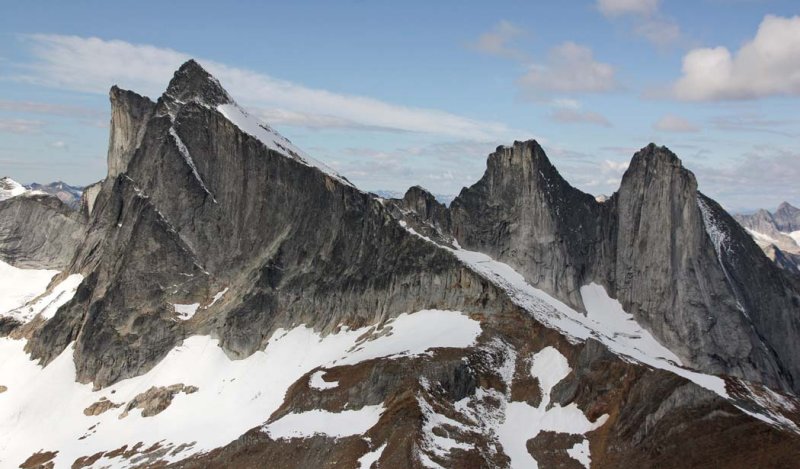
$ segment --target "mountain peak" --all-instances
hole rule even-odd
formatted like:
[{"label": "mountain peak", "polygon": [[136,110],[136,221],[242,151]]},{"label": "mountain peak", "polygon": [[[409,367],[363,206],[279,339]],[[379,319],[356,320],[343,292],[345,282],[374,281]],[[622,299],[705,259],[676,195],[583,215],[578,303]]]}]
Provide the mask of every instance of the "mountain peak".
[{"label": "mountain peak", "polygon": [[192,59],[190,59],[182,65],[175,73],[169,84],[165,94],[169,97],[182,102],[197,100],[209,105],[214,106],[233,102],[232,98],[221,85],[218,80],[205,70],[199,63]]},{"label": "mountain peak", "polygon": [[677,177],[682,178],[688,178],[687,181],[691,181],[688,187],[692,191],[696,189],[696,183],[693,173],[684,167],[678,156],[665,146],[659,146],[654,143],[650,143],[634,154],[628,167],[623,176],[622,183],[623,185],[634,180],[645,180],[649,181],[654,179],[667,180]]},{"label": "mountain peak", "polygon": [[796,207],[792,205],[789,202],[785,201],[778,206],[776,213],[779,212],[799,212],[800,210]]}]

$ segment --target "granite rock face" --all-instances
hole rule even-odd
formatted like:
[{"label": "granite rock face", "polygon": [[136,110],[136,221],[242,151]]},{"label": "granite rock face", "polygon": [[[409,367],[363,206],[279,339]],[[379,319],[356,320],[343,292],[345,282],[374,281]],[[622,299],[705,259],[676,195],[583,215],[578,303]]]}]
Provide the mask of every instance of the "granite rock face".
[{"label": "granite rock face", "polygon": [[668,149],[651,144],[635,154],[616,194],[602,202],[570,186],[558,173],[535,140],[500,148],[488,158],[486,175],[476,184],[463,190],[450,206],[453,236],[465,248],[483,252],[514,267],[527,281],[573,306],[581,307],[579,288],[591,282],[602,284],[623,307],[687,364],[707,372],[730,374],[766,383],[784,390],[800,390],[800,360],[791,339],[800,331],[799,294],[798,284],[773,268],[741,228],[717,204],[698,193],[696,179]]},{"label": "granite rock face", "polygon": [[[92,207],[89,232],[69,270],[87,278],[75,298],[34,334],[28,349],[46,363],[75,340],[78,379],[101,387],[148,370],[186,335],[199,332],[218,336],[223,347],[232,357],[246,357],[264,346],[274,329],[300,323],[326,331],[340,324],[364,325],[405,312],[428,308],[500,310],[508,303],[496,289],[448,253],[406,231],[377,199],[316,168],[270,149],[226,118],[216,106],[231,103],[228,93],[195,62],[188,62],[177,72],[166,93],[152,106],[133,93],[112,89],[112,140],[110,144],[110,171]],[[173,304],[209,303],[212,296],[226,288],[232,300],[204,309],[190,321],[176,321]]]},{"label": "granite rock face", "polygon": [[65,204],[55,196],[41,193],[20,195],[0,201],[0,260],[20,268],[51,269],[61,270],[66,268],[72,260],[85,230],[85,219],[77,212]]},{"label": "granite rock face", "polygon": [[550,293],[573,306],[580,305],[579,288],[592,276],[608,277],[607,272],[591,275],[595,269],[608,269],[608,260],[613,254],[613,246],[604,245],[601,240],[613,238],[613,226],[604,222],[608,206],[598,204],[593,197],[570,186],[550,162],[537,141],[516,142],[510,147],[502,146],[489,156],[485,175],[473,186],[463,189],[450,206],[453,235],[464,248],[485,253],[510,265],[524,276],[529,283]]},{"label": "granite rock face", "polygon": [[125,171],[130,160],[144,134],[147,122],[153,113],[155,104],[147,98],[130,91],[121,89],[115,86],[110,90],[111,110],[111,117],[108,156],[108,177],[113,178]]}]

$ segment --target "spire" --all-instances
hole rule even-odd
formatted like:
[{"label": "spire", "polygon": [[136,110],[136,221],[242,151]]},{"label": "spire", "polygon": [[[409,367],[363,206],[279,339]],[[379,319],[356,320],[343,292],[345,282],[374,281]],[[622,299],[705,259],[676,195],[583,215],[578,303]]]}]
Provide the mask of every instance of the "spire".
[{"label": "spire", "polygon": [[194,100],[199,100],[211,106],[215,106],[232,102],[231,98],[227,92],[220,84],[218,80],[208,73],[199,63],[192,59],[190,59],[181,66],[175,73],[167,88],[166,95],[175,100],[184,102]]}]

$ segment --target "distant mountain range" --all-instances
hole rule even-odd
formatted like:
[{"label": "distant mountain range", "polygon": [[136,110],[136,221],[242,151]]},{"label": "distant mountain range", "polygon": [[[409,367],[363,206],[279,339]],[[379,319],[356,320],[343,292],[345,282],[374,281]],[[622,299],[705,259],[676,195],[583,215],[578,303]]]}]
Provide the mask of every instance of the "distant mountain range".
[{"label": "distant mountain range", "polygon": [[747,231],[770,259],[784,269],[800,274],[800,210],[787,202],[784,202],[772,213],[765,209],[761,209],[752,214],[744,215],[735,215],[734,217]]}]

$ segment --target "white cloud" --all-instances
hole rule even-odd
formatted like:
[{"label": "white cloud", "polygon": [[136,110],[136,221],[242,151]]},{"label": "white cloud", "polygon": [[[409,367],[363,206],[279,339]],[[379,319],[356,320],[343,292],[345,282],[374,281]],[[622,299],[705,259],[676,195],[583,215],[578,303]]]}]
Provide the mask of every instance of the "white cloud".
[{"label": "white cloud", "polygon": [[504,20],[495,25],[492,30],[483,34],[473,43],[469,45],[470,48],[479,52],[490,55],[517,60],[525,60],[528,56],[522,51],[509,45],[514,39],[525,35],[525,31],[512,23]]},{"label": "white cloud", "polygon": [[659,0],[597,0],[597,8],[605,15],[611,17],[629,14],[650,15],[655,14],[659,7]]},{"label": "white cloud", "polygon": [[597,0],[597,8],[608,18],[629,17],[634,17],[631,26],[634,33],[646,39],[657,46],[664,47],[681,39],[682,32],[678,24],[672,19],[663,14],[660,10],[660,0]]},{"label": "white cloud", "polygon": [[620,88],[615,76],[615,68],[609,64],[596,61],[590,48],[571,42],[566,42],[550,50],[546,64],[534,64],[530,66],[526,74],[519,79],[519,85],[526,91],[535,96],[545,92],[574,93],[598,93],[611,91]]},{"label": "white cloud", "polygon": [[684,57],[682,70],[684,75],[672,86],[673,95],[679,99],[692,101],[750,99],[779,95],[800,95],[800,16],[786,18],[769,15],[763,19],[754,38],[741,46],[739,50],[733,53],[725,47],[691,49]]},{"label": "white cloud", "polygon": [[686,133],[697,132],[701,129],[696,125],[681,117],[671,114],[667,114],[660,118],[653,126],[654,130],[669,132]]},{"label": "white cloud", "polygon": [[58,140],[60,141],[55,141],[50,143],[51,148],[62,149],[67,149],[68,147],[67,143],[63,141]]},{"label": "white cloud", "polygon": [[[256,72],[202,59],[197,60],[220,80],[233,95],[242,98],[242,104],[273,110],[282,110],[282,117],[299,125],[370,128],[435,134],[463,138],[491,140],[506,140],[517,132],[502,123],[482,121],[434,109],[406,107],[367,97],[341,94],[307,87]],[[16,75],[15,79],[61,88],[96,93],[106,93],[112,84],[116,84],[154,96],[161,93],[176,69],[191,56],[174,50],[116,40],[40,34],[27,37],[36,62],[23,66],[23,75]]]},{"label": "white cloud", "polygon": [[40,132],[44,122],[34,120],[16,119],[0,119],[0,132],[18,134],[26,134],[35,133]]}]

